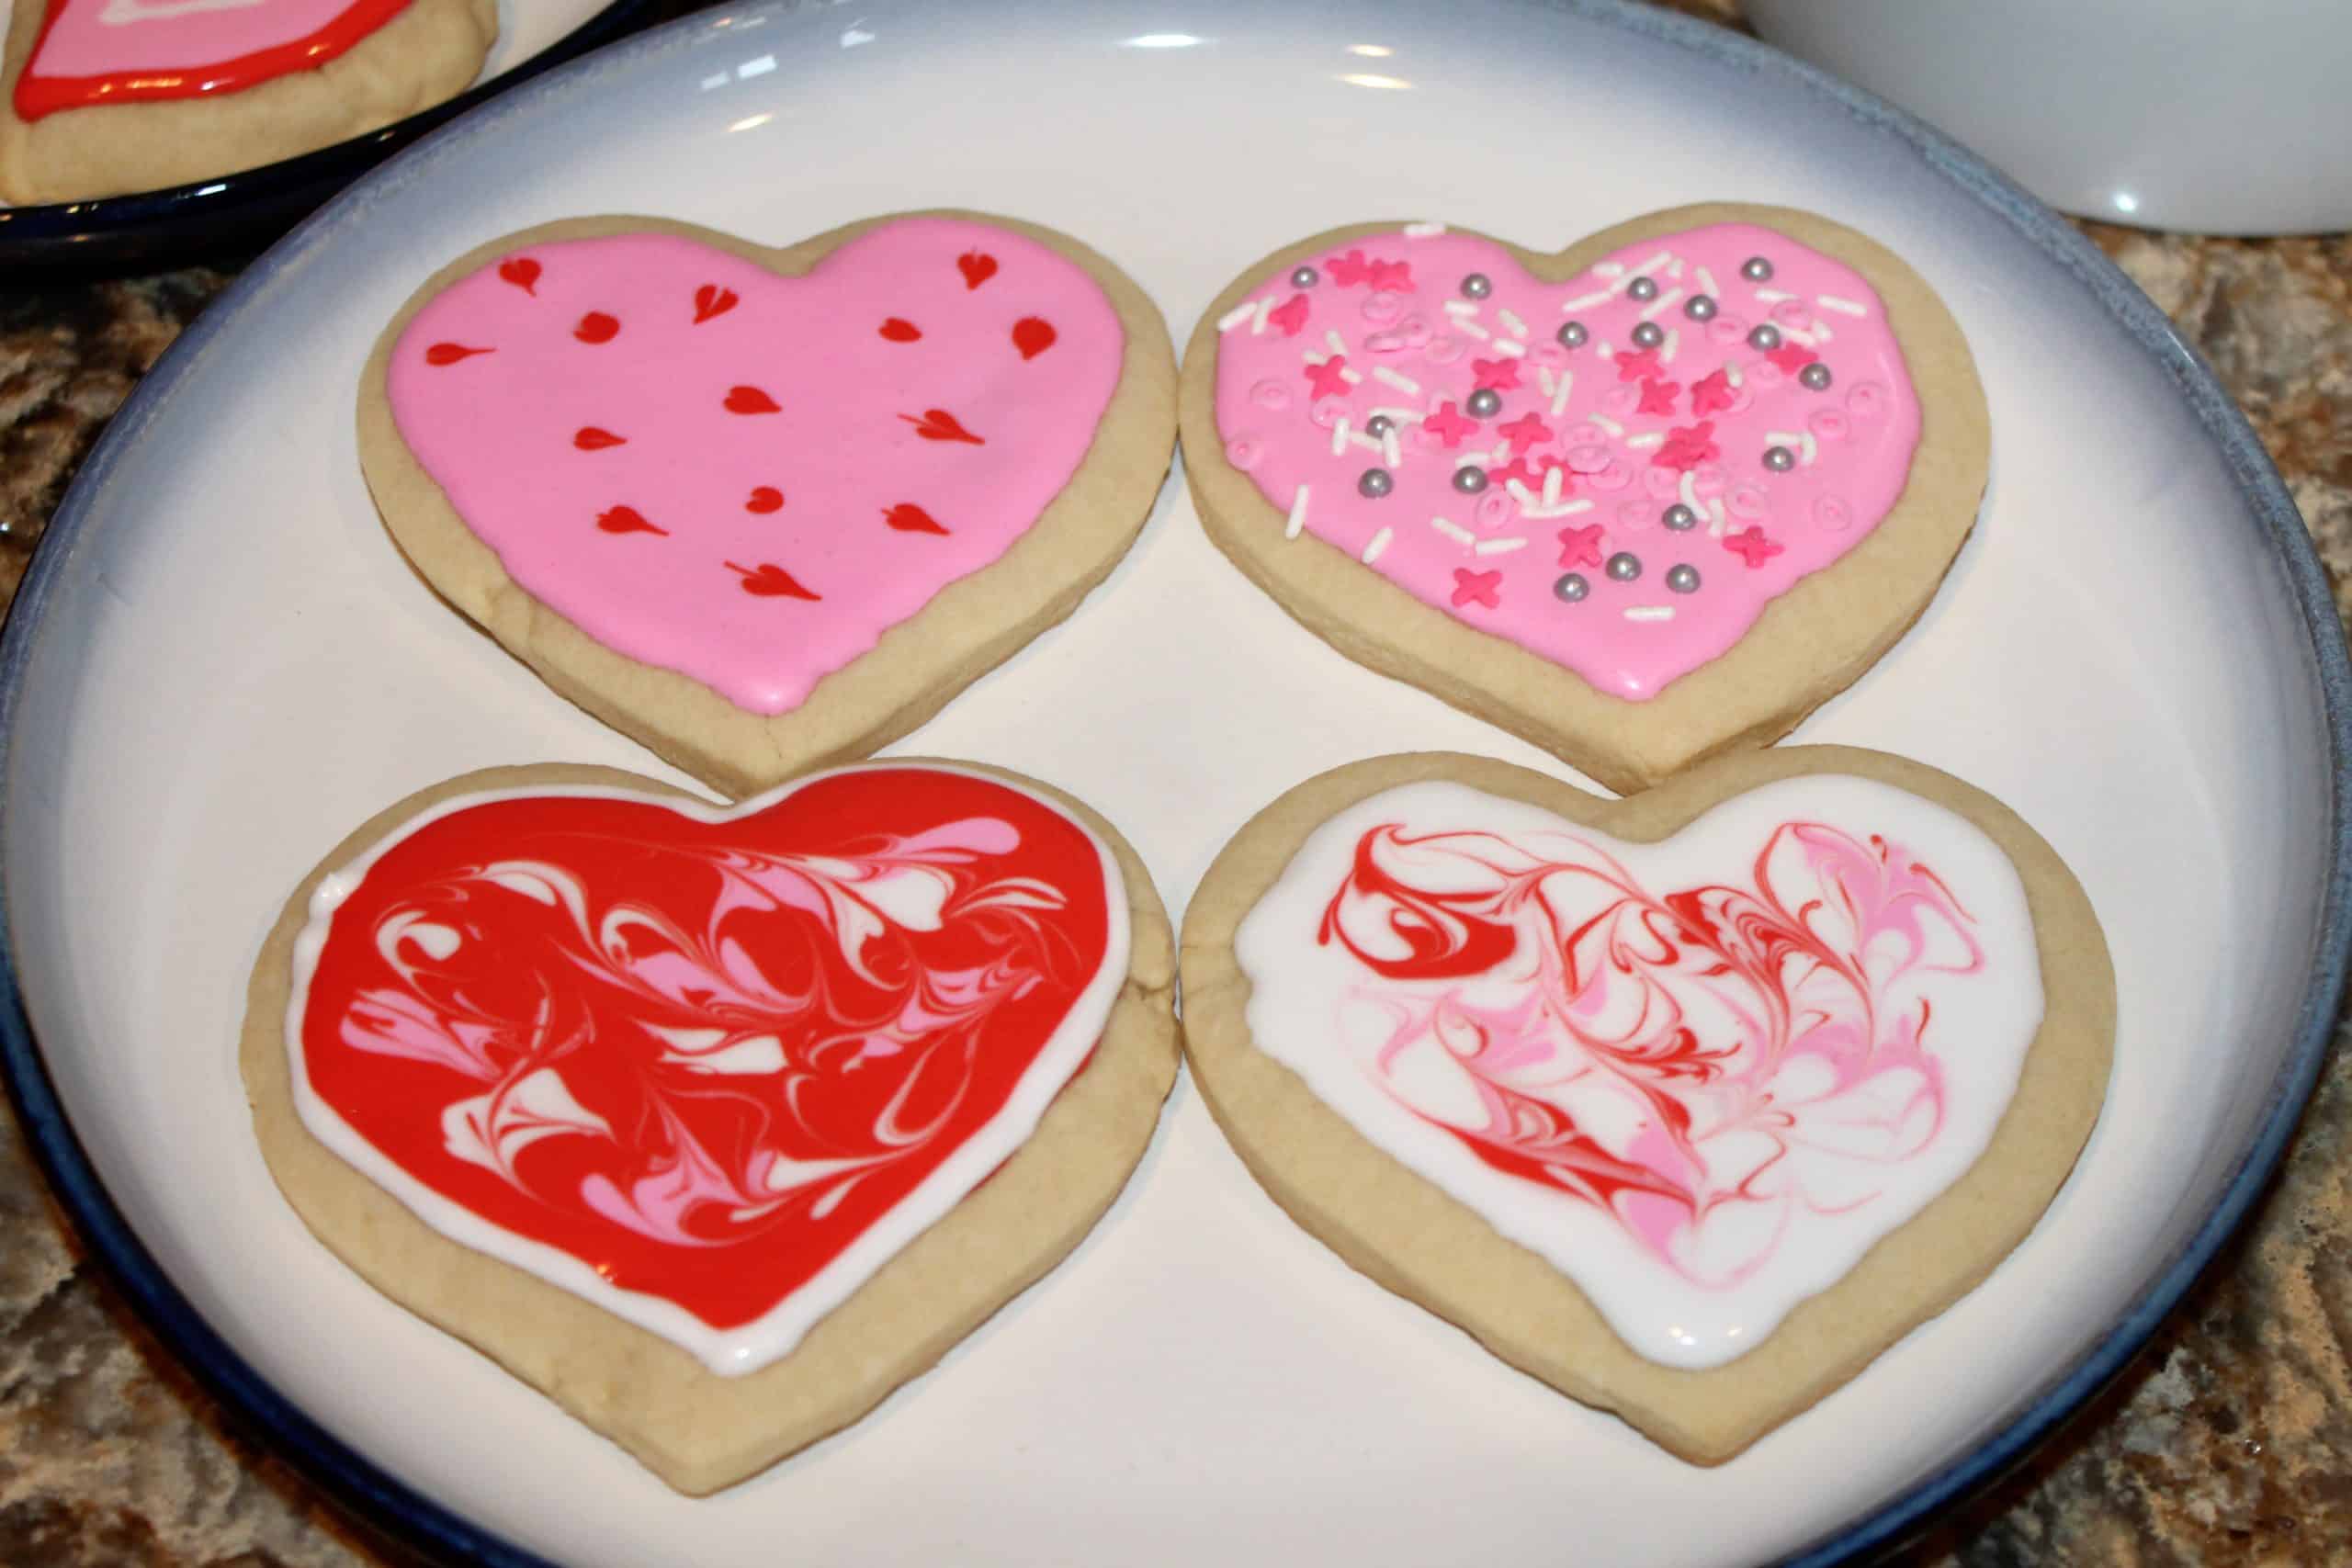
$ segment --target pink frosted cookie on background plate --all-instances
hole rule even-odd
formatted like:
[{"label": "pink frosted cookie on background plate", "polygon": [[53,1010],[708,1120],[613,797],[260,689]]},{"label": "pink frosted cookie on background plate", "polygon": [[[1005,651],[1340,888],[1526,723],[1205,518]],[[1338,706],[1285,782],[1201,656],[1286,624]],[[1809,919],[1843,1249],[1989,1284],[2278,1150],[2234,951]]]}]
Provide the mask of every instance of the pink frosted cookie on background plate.
[{"label": "pink frosted cookie on background plate", "polygon": [[865,220],[778,251],[685,224],[628,217],[565,220],[492,241],[441,270],[399,311],[362,376],[358,440],[365,476],[389,532],[431,585],[566,696],[716,787],[739,795],[887,744],[1069,612],[1119,560],[1142,525],[1168,468],[1174,440],[1172,351],[1157,310],[1117,267],[1066,235],[1008,220],[941,212]]},{"label": "pink frosted cookie on background plate", "polygon": [[1580,1401],[1614,1412],[1685,1460],[1720,1463],[1859,1374],[1882,1350],[1961,1298],[2023,1241],[2065,1179],[2097,1119],[2109,1076],[2115,1017],[2113,967],[2088,898],[2050,846],[2000,802],[1936,770],[1873,751],[1811,747],[1748,750],[1698,766],[1648,793],[1609,801],[1510,764],[1442,752],[1347,765],[1297,786],[1247,824],[1213,864],[1185,914],[1181,959],[1187,1050],[1205,1100],[1254,1175],[1295,1219],[1370,1277],[1464,1327],[1500,1357]]},{"label": "pink frosted cookie on background plate", "polygon": [[1549,255],[1434,224],[1342,228],[1285,248],[1246,271],[1209,309],[1188,348],[1181,403],[1187,472],[1202,520],[1220,549],[1303,622],[1346,654],[1527,737],[1616,789],[1637,789],[1716,751],[1772,740],[1867,669],[1924,610],[1973,523],[1988,471],[1985,404],[1965,343],[1947,310],[1908,265],[1867,238],[1806,212],[1713,203],[1644,216]]},{"label": "pink frosted cookie on background plate", "polygon": [[476,79],[499,30],[493,0],[248,0],[226,4],[190,0],[14,0],[0,69],[0,199],[17,204],[74,201],[149,190],[228,175],[341,141],[454,97]]},{"label": "pink frosted cookie on background plate", "polygon": [[481,1349],[687,1494],[726,1487],[860,1416],[1068,1254],[1117,1194],[1149,1139],[1176,1070],[1172,932],[1143,866],[1108,823],[1058,792],[1008,773],[949,763],[896,760],[816,774],[729,810],[613,769],[549,765],[478,772],[401,800],[355,831],[292,894],[251,979],[240,1059],[260,1144],[279,1187],[318,1237],[387,1296]]}]

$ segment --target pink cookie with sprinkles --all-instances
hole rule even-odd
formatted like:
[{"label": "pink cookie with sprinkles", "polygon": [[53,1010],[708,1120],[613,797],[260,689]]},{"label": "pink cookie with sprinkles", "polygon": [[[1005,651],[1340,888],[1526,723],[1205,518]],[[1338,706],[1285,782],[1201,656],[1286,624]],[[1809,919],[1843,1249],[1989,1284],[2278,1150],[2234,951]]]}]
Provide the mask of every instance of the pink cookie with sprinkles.
[{"label": "pink cookie with sprinkles", "polygon": [[813,767],[863,756],[917,726],[962,688],[1070,613],[1133,543],[1166,474],[1174,446],[1175,362],[1159,311],[1116,265],[1069,236],[1012,220],[944,211],[867,220],[780,250],[685,224],[639,217],[567,220],[491,241],[428,279],[386,328],[363,375],[358,418],[362,469],[388,531],[431,586],[570,699],[717,788],[741,796]]},{"label": "pink cookie with sprinkles", "polygon": [[1972,526],[1986,484],[1990,439],[1984,395],[1962,332],[1933,291],[1900,259],[1867,237],[1810,213],[1736,204],[1710,204],[1648,214],[1549,255],[1435,223],[1351,226],[1291,245],[1249,269],[1212,306],[1191,341],[1179,400],[1187,472],[1200,516],[1219,547],[1297,618],[1351,657],[1525,736],[1614,789],[1640,789],[1712,754],[1773,740],[1869,668],[1925,610]]}]

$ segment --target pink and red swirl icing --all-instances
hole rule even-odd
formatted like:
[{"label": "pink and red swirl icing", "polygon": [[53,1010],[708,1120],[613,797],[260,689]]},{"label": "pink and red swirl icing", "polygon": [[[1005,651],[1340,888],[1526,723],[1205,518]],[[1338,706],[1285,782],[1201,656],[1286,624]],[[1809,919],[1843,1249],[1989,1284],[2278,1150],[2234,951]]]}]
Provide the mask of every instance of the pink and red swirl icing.
[{"label": "pink and red swirl icing", "polygon": [[331,878],[313,911],[290,1028],[300,1090],[339,1144],[428,1220],[524,1264],[570,1259],[548,1274],[632,1316],[630,1303],[668,1303],[707,1329],[686,1341],[726,1371],[779,1354],[775,1316],[817,1286],[821,1307],[847,1292],[834,1270],[847,1254],[870,1275],[876,1234],[895,1250],[1008,1155],[1093,1044],[1125,965],[1125,907],[1099,841],[1056,807],[1009,784],[939,768],[883,765],[821,776],[736,815],[685,810],[649,799],[582,792],[481,796],[432,815],[372,854],[357,876]]},{"label": "pink and red swirl icing", "polygon": [[2016,874],[1990,841],[1942,808],[1862,780],[1775,784],[1718,808],[1664,846],[1628,844],[1454,785],[1390,791],[1327,827],[1242,928],[1254,1036],[1364,1130],[1572,1274],[1637,1350],[1677,1364],[1708,1364],[1740,1352],[1955,1178],[1991,1137],[2041,1014],[2038,966]]},{"label": "pink and red swirl icing", "polygon": [[[1808,574],[1830,567],[1871,533],[1905,490],[1921,413],[1905,360],[1879,296],[1858,272],[1770,229],[1719,223],[1625,246],[1562,284],[1540,284],[1492,241],[1419,229],[1358,239],[1265,281],[1220,323],[1214,407],[1227,456],[1295,526],[1361,560],[1424,604],[1577,672],[1607,695],[1643,701],[1733,647],[1770,604]],[[1488,480],[1476,492],[1455,485],[1465,464]],[[1388,440],[1369,433],[1376,416],[1396,427]],[[1666,525],[1679,505],[1693,525]]]},{"label": "pink and red swirl icing", "polygon": [[209,96],[234,93],[295,71],[317,68],[345,52],[404,10],[410,0],[47,0],[47,15],[13,95],[15,112],[27,122],[72,107]]}]

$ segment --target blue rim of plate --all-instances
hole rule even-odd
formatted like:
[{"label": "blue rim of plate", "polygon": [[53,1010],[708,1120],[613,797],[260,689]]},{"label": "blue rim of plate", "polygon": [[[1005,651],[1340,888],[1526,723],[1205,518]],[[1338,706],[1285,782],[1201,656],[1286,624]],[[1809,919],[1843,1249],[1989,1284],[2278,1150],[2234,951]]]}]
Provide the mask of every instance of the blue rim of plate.
[{"label": "blue rim of plate", "polygon": [[[2352,829],[2344,784],[2352,775],[2352,668],[2327,581],[2300,515],[2255,433],[2206,363],[2146,297],[2078,231],[1971,152],[1905,112],[1741,34],[1627,0],[1544,0],[1547,8],[1608,25],[1756,73],[1784,78],[1910,148],[1921,161],[2087,288],[2166,375],[2219,448],[2251,513],[2280,559],[2304,625],[2322,696],[2332,769],[2327,879],[2309,980],[2299,1004],[2291,1047],[2269,1088],[2259,1124],[2211,1209],[2120,1318],[1990,1438],[1815,1543],[1781,1559],[1776,1568],[1822,1568],[1854,1562],[1905,1542],[1940,1511],[2001,1480],[2128,1366],[2260,1198],[2295,1129],[2324,1057],[2352,945]],[[37,1157],[84,1241],[160,1340],[229,1411],[282,1453],[362,1524],[397,1541],[455,1561],[514,1568],[553,1567],[406,1485],[326,1430],[256,1372],[219,1337],[169,1280],[116,1207],[66,1118],[23,1010],[0,880],[0,1067]],[[236,282],[167,352],[99,443],[62,504],[0,637],[0,782],[8,777],[18,705],[48,604],[97,492],[146,416],[169,395],[204,344],[372,183],[362,182],[301,224]],[[692,16],[598,53],[594,69],[642,61],[750,15],[780,16],[805,9],[812,0],[781,0]],[[433,135],[427,146],[485,133],[504,115],[562,91],[591,66],[579,62]]]},{"label": "blue rim of plate", "polygon": [[0,265],[53,272],[65,267],[140,265],[142,269],[226,252],[243,243],[275,236],[377,164],[458,116],[531,78],[630,31],[664,7],[665,0],[614,0],[544,49],[460,95],[374,130],[304,153],[226,175],[154,190],[81,201],[0,208]]}]

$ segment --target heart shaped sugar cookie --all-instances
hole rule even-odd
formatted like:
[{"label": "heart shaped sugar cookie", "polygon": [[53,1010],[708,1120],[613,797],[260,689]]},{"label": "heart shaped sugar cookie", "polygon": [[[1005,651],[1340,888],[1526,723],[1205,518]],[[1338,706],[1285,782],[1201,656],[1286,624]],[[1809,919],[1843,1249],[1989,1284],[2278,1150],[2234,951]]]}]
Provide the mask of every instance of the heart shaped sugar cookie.
[{"label": "heart shaped sugar cookie", "polygon": [[1721,750],[1771,740],[1869,667],[1920,614],[1973,525],[1986,479],[1988,442],[1984,398],[1960,330],[1931,291],[1894,255],[1860,234],[1804,212],[1719,203],[1651,214],[1548,255],[1432,224],[1343,228],[1287,247],[1246,271],[1209,309],[1188,348],[1180,403],[1188,478],[1204,525],[1241,570],[1340,651],[1521,734],[1616,789],[1637,789]]},{"label": "heart shaped sugar cookie", "polygon": [[10,6],[0,52],[0,199],[17,203],[62,202],[158,189],[254,168],[362,134],[455,96],[474,82],[498,33],[498,6],[485,0],[19,0]]},{"label": "heart shaped sugar cookie", "polygon": [[389,531],[433,587],[571,699],[715,786],[739,795],[895,739],[1071,608],[1125,552],[1148,512],[1173,450],[1172,357],[1159,315],[1125,275],[1071,239],[1012,220],[930,213],[862,222],[776,252],[686,225],[639,219],[571,220],[495,240],[444,269],[408,303],[381,337],[364,377],[359,418],[362,467]]},{"label": "heart shaped sugar cookie", "polygon": [[1143,868],[1106,823],[1044,786],[967,766],[894,761],[815,774],[729,810],[613,770],[548,765],[469,774],[401,802],[354,833],[295,893],[266,942],[252,980],[241,1058],[262,1147],[280,1188],[315,1234],[385,1294],[484,1351],[691,1495],[730,1484],[861,1415],[1064,1256],[1110,1204],[1148,1142],[1175,1072],[1171,932]]},{"label": "heart shaped sugar cookie", "polygon": [[1203,1095],[1255,1176],[1302,1224],[1373,1278],[1467,1329],[1500,1357],[1701,1464],[1723,1461],[1860,1372],[1884,1348],[1960,1299],[2026,1237],[2074,1165],[2105,1094],[2114,1025],[2113,969],[2087,897],[2048,844],[1992,797],[1918,763],[1849,748],[1788,748],[1720,758],[1646,794],[1611,802],[1492,760],[1442,754],[1377,758],[1311,779],[1264,810],[1221,853],[1187,909],[1181,957],[1187,1047]]}]

